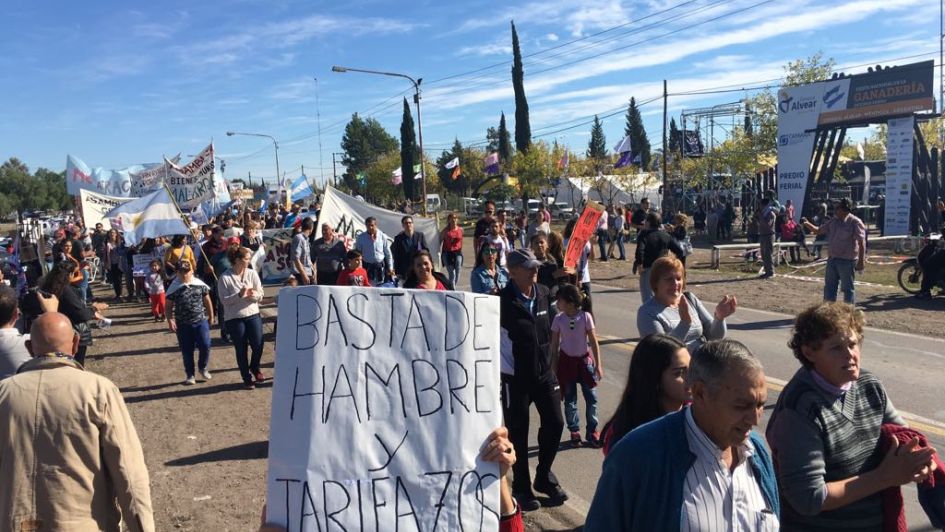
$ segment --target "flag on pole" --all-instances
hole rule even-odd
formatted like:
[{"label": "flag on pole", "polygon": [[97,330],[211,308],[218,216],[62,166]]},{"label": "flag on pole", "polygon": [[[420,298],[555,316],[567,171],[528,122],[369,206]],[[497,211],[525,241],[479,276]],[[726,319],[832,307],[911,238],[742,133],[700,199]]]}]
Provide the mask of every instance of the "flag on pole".
[{"label": "flag on pole", "polygon": [[566,150],[564,154],[559,161],[557,166],[558,170],[563,170],[568,168],[569,164],[569,154]]},{"label": "flag on pole", "polygon": [[403,168],[399,167],[392,172],[391,183],[394,185],[400,185],[402,182],[402,169]]},{"label": "flag on pole", "polygon": [[489,175],[493,175],[499,173],[500,169],[499,160],[499,156],[497,152],[493,152],[484,158],[484,162],[485,172]]},{"label": "flag on pole", "polygon": [[444,165],[446,169],[453,169],[459,165],[459,159],[460,158],[456,157],[455,158],[451,160]]},{"label": "flag on pole", "polygon": [[124,238],[129,245],[136,245],[145,239],[168,235],[189,234],[189,228],[184,224],[181,213],[166,187],[161,188],[140,198],[134,199],[106,213],[105,217],[109,219],[112,227],[124,233]]},{"label": "flag on pole", "polygon": [[459,158],[455,157],[444,165],[446,169],[452,170],[451,175],[451,179],[455,180],[459,178],[461,174],[461,168],[459,162]]},{"label": "flag on pole", "polygon": [[620,155],[614,166],[614,168],[621,168],[629,165],[635,161],[630,136],[626,136],[620,143],[614,147],[614,152]]},{"label": "flag on pole", "polygon": [[420,179],[422,178],[421,171],[421,165],[416,163],[413,167],[414,177],[415,181],[416,179]]},{"label": "flag on pole", "polygon": [[302,174],[291,184],[291,196],[295,198],[302,199],[314,195],[314,193],[310,185],[306,176]]}]

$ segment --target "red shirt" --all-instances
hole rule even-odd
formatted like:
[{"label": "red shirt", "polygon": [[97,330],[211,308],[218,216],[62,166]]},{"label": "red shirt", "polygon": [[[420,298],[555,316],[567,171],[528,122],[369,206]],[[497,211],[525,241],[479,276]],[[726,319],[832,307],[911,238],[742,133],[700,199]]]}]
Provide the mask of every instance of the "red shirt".
[{"label": "red shirt", "polygon": [[[441,281],[437,280],[436,286],[433,290],[441,291],[445,291],[446,287]],[[427,289],[426,287],[421,284],[418,284],[417,288],[420,289]]]},{"label": "red shirt", "polygon": [[445,230],[444,233],[443,250],[451,252],[459,252],[462,250],[463,240],[463,229],[458,225],[454,230]]},{"label": "red shirt", "polygon": [[337,281],[337,286],[357,286],[370,287],[371,285],[366,271],[362,266],[354,270],[345,269],[340,272]]}]

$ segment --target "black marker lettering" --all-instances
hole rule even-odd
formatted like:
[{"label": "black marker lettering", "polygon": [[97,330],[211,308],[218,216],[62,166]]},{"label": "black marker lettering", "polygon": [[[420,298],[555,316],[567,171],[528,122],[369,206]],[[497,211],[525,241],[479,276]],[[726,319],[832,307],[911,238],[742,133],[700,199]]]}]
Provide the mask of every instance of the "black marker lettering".
[{"label": "black marker lettering", "polygon": [[[469,382],[468,373],[462,364],[458,360],[452,359],[446,359],[446,370],[449,394],[450,396],[450,413],[455,414],[454,403],[454,399],[458,402],[467,413],[470,411],[468,407],[459,395],[456,394],[456,391],[464,389]],[[457,386],[453,386],[454,381],[453,376],[453,372],[450,371],[451,364],[462,372],[462,383]]]},{"label": "black marker lettering", "polygon": [[371,340],[369,345],[361,347],[356,344],[352,343],[352,347],[359,350],[367,350],[374,346],[376,339],[376,332],[369,322],[363,319],[355,313],[354,309],[352,309],[352,300],[357,297],[363,298],[366,302],[369,299],[367,295],[363,293],[356,293],[349,297],[347,301],[347,309],[349,314],[356,320],[364,324],[371,332]]},{"label": "black marker lettering", "polygon": [[394,450],[395,451],[391,452],[380,436],[375,433],[375,437],[380,444],[387,456],[386,462],[378,468],[369,469],[370,472],[376,472],[385,469],[393,459],[396,454],[403,445],[407,438],[409,431],[405,431],[405,434],[401,441]]},{"label": "black marker lettering", "polygon": [[434,506],[437,509],[432,530],[432,532],[436,531],[438,520],[444,505],[444,500],[447,494],[453,473],[450,471],[440,471],[438,472],[429,472],[424,474],[428,476],[437,475],[445,475],[446,479],[438,501]]},{"label": "black marker lettering", "polygon": [[482,300],[488,300],[488,297],[474,297],[473,304],[473,344],[474,350],[488,350],[489,346],[484,346],[480,347],[478,343],[478,329],[485,326],[478,320],[480,313],[478,302]]},{"label": "black marker lettering", "polygon": [[[452,295],[446,295],[444,302],[445,312],[446,318],[445,322],[444,345],[444,350],[448,352],[461,346],[466,340],[470,331],[469,324],[469,312],[466,307],[463,299]],[[461,323],[463,326],[462,338],[454,345],[449,345],[450,328],[450,324],[453,320],[450,314],[450,301],[454,301],[458,303],[463,313],[463,317]]]},{"label": "black marker lettering", "polygon": [[[359,424],[361,421],[359,410],[352,386],[345,366],[343,364],[339,366],[331,395],[327,402],[327,408],[323,419],[323,423],[327,423],[329,419],[332,403],[335,399],[350,398],[354,407],[354,408]],[[336,395],[336,392],[343,373],[344,375],[344,381],[347,388],[347,393]]]},{"label": "black marker lettering", "polygon": [[[412,361],[413,379],[413,383],[415,395],[415,399],[417,403],[418,413],[421,418],[441,410],[443,401],[441,393],[435,388],[440,380],[439,372],[433,364],[426,360],[418,359]],[[425,364],[431,368],[435,375],[435,379],[432,384],[425,388],[418,388],[418,363]],[[424,414],[420,396],[420,392],[431,391],[437,395],[437,406]]]},{"label": "black marker lettering", "polygon": [[386,500],[378,504],[377,483],[386,480],[390,480],[390,477],[371,478],[371,485],[373,503],[374,507],[375,521],[375,530],[381,530],[378,512],[378,508],[386,506]]},{"label": "black marker lettering", "polygon": [[407,417],[405,401],[401,379],[399,364],[394,365],[387,378],[383,379],[379,373],[373,367],[370,363],[365,362],[364,369],[364,378],[365,400],[367,415],[367,420],[370,421],[372,416],[370,396],[371,380],[368,373],[369,369],[385,387],[389,387],[395,371],[397,375],[398,394],[401,404],[403,418]]},{"label": "black marker lettering", "polygon": [[[306,396],[317,396],[319,395],[324,396],[325,371],[325,367],[322,365],[322,373],[320,382],[322,391],[318,392],[298,393],[299,371],[298,366],[296,369],[290,412],[290,420],[294,419],[294,415],[296,398]],[[322,397],[322,405],[324,410],[324,397]],[[324,418],[324,411],[322,417]]]},{"label": "black marker lettering", "polygon": [[489,413],[493,410],[482,410],[479,406],[479,397],[478,390],[485,387],[485,385],[479,385],[480,380],[479,377],[480,372],[479,367],[480,364],[487,364],[491,366],[494,362],[491,360],[478,359],[474,361],[474,395],[475,411],[478,413]]},{"label": "black marker lettering", "polygon": [[[326,532],[331,530],[330,520],[339,526],[343,530],[347,529],[334,516],[345,511],[350,506],[351,498],[344,485],[339,482],[331,480],[327,480],[323,482],[323,508],[325,512],[325,528]],[[346,498],[346,502],[344,503],[344,507],[334,511],[330,511],[329,505],[328,488],[329,484],[340,487]]]},{"label": "black marker lettering", "polygon": [[[302,494],[301,509],[299,524],[299,528],[300,532],[305,530],[304,525],[305,517],[314,516],[319,532],[322,530],[320,521],[318,519],[318,515],[313,501],[308,482],[303,482]],[[305,509],[306,499],[312,511],[311,513],[305,513]]]},{"label": "black marker lettering", "polygon": [[[396,517],[395,526],[395,530],[399,532],[399,523],[401,518],[412,515],[418,532],[421,530],[418,518],[414,509],[413,505],[406,487],[403,483],[400,476],[396,476],[395,499],[395,511]],[[402,514],[399,512],[400,496],[402,492],[411,511]]]},{"label": "black marker lettering", "polygon": [[[333,323],[337,323],[339,329],[344,341],[344,345],[348,346],[347,337],[340,316],[334,296],[335,295],[329,295],[329,301],[327,315],[324,345],[328,346],[329,339],[329,335]],[[334,313],[336,319],[332,321],[332,315]]]},{"label": "black marker lettering", "polygon": [[[411,296],[410,308],[408,312],[407,322],[404,331],[400,347],[403,349],[406,336],[411,329],[421,329],[423,333],[427,351],[432,351],[422,315],[421,310],[415,296]],[[420,322],[420,325],[416,326],[411,326],[411,318],[415,315],[414,310],[416,310],[416,315]]]},{"label": "black marker lettering", "polygon": [[[319,335],[316,323],[321,317],[321,311],[320,306],[317,300],[309,295],[299,294],[296,297],[296,350],[303,350],[312,349],[318,342]],[[311,301],[314,308],[314,312],[302,312],[302,299]],[[310,329],[310,333],[311,339],[306,338],[305,342],[302,343],[303,332]],[[305,316],[312,316],[311,321],[304,322],[300,321]]]},{"label": "black marker lettering", "polygon": [[394,319],[396,315],[394,311],[395,297],[401,297],[405,295],[403,292],[391,292],[385,293],[378,294],[382,297],[390,297],[390,315],[389,338],[389,347],[392,347],[393,343],[394,335]]},{"label": "black marker lettering", "polygon": [[289,493],[289,483],[300,483],[302,480],[296,479],[277,478],[275,482],[285,482],[285,510],[286,522],[288,523],[290,518]]}]

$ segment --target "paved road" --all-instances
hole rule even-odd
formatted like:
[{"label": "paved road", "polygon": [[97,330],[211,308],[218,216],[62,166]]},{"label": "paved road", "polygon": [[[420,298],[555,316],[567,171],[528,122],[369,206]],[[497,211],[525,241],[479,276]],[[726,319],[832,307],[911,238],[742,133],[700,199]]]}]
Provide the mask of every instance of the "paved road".
[{"label": "paved road", "polygon": [[[863,366],[879,376],[897,408],[910,418],[910,424],[926,433],[939,449],[945,449],[945,393],[938,381],[945,372],[945,340],[871,329],[866,332],[863,353]],[[638,337],[635,321],[639,300],[638,291],[594,285],[595,314],[602,343],[605,378],[599,390],[601,423],[613,413],[626,381],[632,344]],[[729,321],[729,336],[745,343],[762,359],[769,379],[769,405],[773,407],[778,393],[797,369],[798,363],[786,345],[793,316],[741,308]],[[565,530],[580,526],[592,499],[603,458],[599,450],[579,448],[560,451],[554,470],[572,498],[564,507],[543,510],[528,515],[530,529]],[[932,530],[916,499],[915,487],[909,486],[904,493],[907,504],[907,517],[911,530]],[[533,420],[538,418],[533,409]]]}]

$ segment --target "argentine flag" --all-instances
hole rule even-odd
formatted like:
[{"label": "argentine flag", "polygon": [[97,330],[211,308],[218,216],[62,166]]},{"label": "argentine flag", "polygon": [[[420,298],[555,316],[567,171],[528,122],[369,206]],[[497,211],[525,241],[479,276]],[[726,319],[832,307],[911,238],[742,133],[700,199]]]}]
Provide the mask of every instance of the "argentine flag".
[{"label": "argentine flag", "polygon": [[309,184],[306,176],[302,174],[291,184],[291,196],[289,196],[295,200],[302,199],[314,195],[314,193]]},{"label": "argentine flag", "polygon": [[134,199],[109,211],[105,216],[113,228],[124,233],[125,242],[130,246],[136,245],[145,239],[168,235],[189,234],[189,228],[184,224],[181,214],[166,186],[139,198]]}]

